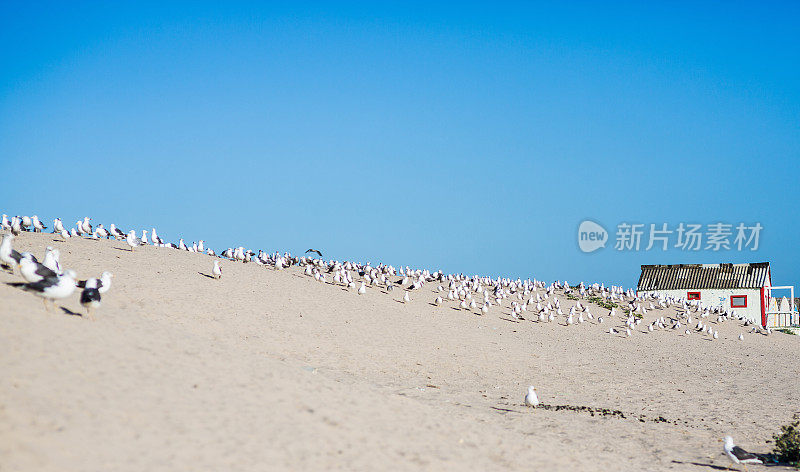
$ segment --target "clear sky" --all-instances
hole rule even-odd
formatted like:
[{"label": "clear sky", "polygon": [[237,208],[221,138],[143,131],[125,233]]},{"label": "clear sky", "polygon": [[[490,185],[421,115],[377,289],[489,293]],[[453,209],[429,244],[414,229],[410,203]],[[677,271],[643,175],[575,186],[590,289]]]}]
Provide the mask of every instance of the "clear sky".
[{"label": "clear sky", "polygon": [[[313,246],[332,258],[399,264],[456,272],[635,285],[641,263],[772,262],[774,284],[800,284],[800,219],[797,215],[800,143],[800,5],[796,2],[579,2],[558,6],[543,4],[400,3],[384,5],[290,2],[286,4],[230,3],[219,5],[195,1],[183,3],[0,2],[0,212],[40,215],[49,226],[56,215],[71,223],[84,216],[137,231],[155,226],[166,239],[204,240],[217,251],[234,245],[299,253]],[[613,237],[622,222],[676,226],[680,223],[763,225],[758,250],[693,251],[677,249],[615,250]],[[586,218],[603,225],[612,241],[589,255],[578,248],[577,226]]]}]

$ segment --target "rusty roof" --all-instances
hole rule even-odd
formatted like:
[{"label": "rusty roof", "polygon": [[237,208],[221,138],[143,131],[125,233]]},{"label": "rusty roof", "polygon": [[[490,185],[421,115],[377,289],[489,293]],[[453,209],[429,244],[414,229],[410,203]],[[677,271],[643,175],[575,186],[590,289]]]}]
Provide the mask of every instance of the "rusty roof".
[{"label": "rusty roof", "polygon": [[727,263],[711,264],[646,265],[642,265],[637,290],[669,290],[692,289],[708,289],[761,288],[770,280],[770,268],[768,262],[736,264]]}]

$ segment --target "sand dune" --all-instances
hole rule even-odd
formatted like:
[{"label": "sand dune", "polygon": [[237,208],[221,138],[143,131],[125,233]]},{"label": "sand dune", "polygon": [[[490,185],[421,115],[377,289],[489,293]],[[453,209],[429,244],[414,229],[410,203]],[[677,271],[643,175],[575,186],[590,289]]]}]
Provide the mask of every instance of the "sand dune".
[{"label": "sand dune", "polygon": [[[130,251],[125,243],[74,238],[64,242],[48,234],[21,234],[14,247],[42,255],[46,245],[59,247],[62,266],[76,270],[82,279],[109,269],[116,277],[93,321],[63,311],[46,312],[40,299],[4,283],[20,279],[4,272],[0,279],[0,471],[287,470],[707,470],[728,465],[719,439],[730,433],[746,449],[766,453],[772,448],[765,441],[800,408],[798,336],[750,334],[737,322],[712,323],[721,335],[719,340],[672,330],[648,332],[644,322],[630,338],[606,333],[610,326],[622,326],[621,317],[571,326],[510,319],[507,303],[483,316],[454,308],[458,305],[433,306],[435,283],[411,293],[411,303],[401,303],[402,290],[385,293],[371,286],[364,295],[308,277],[297,267],[279,271],[223,260],[223,279],[210,279],[212,257],[150,246]],[[522,403],[528,384],[536,385],[542,403],[620,410],[626,417],[526,408]],[[74,313],[82,313],[77,294],[56,305]],[[645,320],[675,312],[670,308],[647,313]],[[576,302],[561,296],[565,310]],[[608,312],[592,304],[595,314]]]}]

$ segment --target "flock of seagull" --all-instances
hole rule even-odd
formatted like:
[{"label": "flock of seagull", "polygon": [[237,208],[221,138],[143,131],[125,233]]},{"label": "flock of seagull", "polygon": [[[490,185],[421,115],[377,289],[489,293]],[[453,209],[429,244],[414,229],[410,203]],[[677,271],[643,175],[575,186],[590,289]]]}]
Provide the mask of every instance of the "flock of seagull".
[{"label": "flock of seagull", "polygon": [[[589,323],[603,324],[608,319],[620,319],[625,322],[621,326],[609,327],[607,333],[632,337],[647,315],[669,307],[676,307],[674,315],[657,317],[647,324],[645,332],[669,330],[688,335],[698,333],[712,340],[719,339],[719,333],[708,320],[715,319],[717,324],[733,319],[742,322],[745,327],[751,325],[745,318],[718,306],[705,306],[702,302],[657,295],[639,295],[633,290],[599,284],[571,286],[567,281],[547,283],[533,279],[494,278],[454,274],[380,264],[375,266],[348,261],[324,260],[321,251],[311,248],[301,257],[277,253],[255,252],[244,247],[228,248],[218,255],[201,240],[188,246],[181,237],[177,244],[165,242],[154,229],[141,231],[141,237],[133,230],[126,232],[112,223],[107,229],[101,224],[93,226],[89,217],[84,217],[68,230],[59,217],[53,220],[52,233],[60,235],[65,241],[72,237],[124,240],[131,250],[141,246],[150,245],[215,256],[211,271],[214,278],[222,278],[221,260],[263,265],[278,270],[296,265],[303,267],[305,274],[320,282],[343,286],[363,296],[370,287],[379,287],[389,294],[395,289],[403,289],[402,302],[410,302],[412,293],[427,284],[436,285],[435,305],[455,304],[460,309],[483,315],[507,303],[508,315],[515,321],[554,322],[567,326]],[[13,237],[24,231],[42,232],[48,229],[36,215],[9,217],[3,213],[0,228],[8,232],[0,245],[0,262],[13,273],[17,267],[26,282],[21,287],[42,297],[46,302],[69,297],[77,286],[83,289],[81,301],[87,312],[99,306],[100,296],[109,289],[111,274],[106,272],[97,279],[78,281],[74,271],[60,269],[58,249],[48,247],[41,263],[30,253],[19,253],[12,248]],[[752,325],[749,332],[769,335],[771,330]],[[563,297],[576,301],[570,308],[561,307]],[[745,339],[742,332],[737,338]]]},{"label": "flock of seagull", "polygon": [[[297,265],[303,268],[303,273],[319,282],[339,285],[363,295],[369,287],[377,287],[389,293],[396,289],[403,290],[402,302],[410,302],[410,294],[428,284],[436,285],[434,305],[441,306],[450,303],[458,309],[484,316],[492,310],[500,310],[506,301],[509,317],[518,322],[528,320],[539,323],[557,323],[568,326],[590,323],[603,324],[607,318],[625,321],[620,328],[609,327],[608,333],[630,337],[643,322],[645,315],[675,306],[675,316],[656,316],[642,332],[646,333],[658,330],[674,331],[687,335],[700,334],[714,341],[720,337],[709,320],[714,318],[717,324],[734,319],[748,326],[750,322],[732,311],[716,306],[706,306],[700,302],[660,295],[639,296],[634,290],[600,284],[570,286],[568,282],[555,281],[549,284],[533,279],[494,278],[454,274],[380,264],[375,266],[348,261],[324,260],[320,250],[310,249],[301,257],[277,253],[254,252],[241,246],[224,250],[218,255],[201,240],[188,246],[181,238],[177,244],[164,242],[153,227],[150,232],[143,230],[139,238],[133,229],[126,233],[114,224],[92,226],[90,217],[84,217],[68,230],[60,218],[53,219],[52,232],[66,241],[72,238],[109,239],[124,240],[132,252],[137,247],[149,245],[215,256],[211,270],[214,279],[222,279],[221,260],[262,265],[278,270]],[[42,262],[29,252],[20,253],[13,249],[14,237],[25,231],[44,232],[47,228],[36,215],[7,217],[4,213],[0,222],[0,230],[7,231],[0,243],[0,264],[11,273],[19,272],[25,283],[9,283],[41,297],[47,310],[58,300],[71,296],[77,288],[81,288],[80,301],[90,319],[94,319],[91,311],[100,307],[101,297],[110,289],[112,274],[106,270],[97,278],[79,280],[74,270],[61,268],[58,249],[47,246]],[[730,437],[726,437],[724,451],[734,463],[751,463],[759,459],[735,445]],[[540,404],[534,387],[530,386],[524,400],[525,405],[535,407]],[[752,325],[750,332],[768,335],[771,330]],[[576,302],[568,309],[562,307],[562,297]],[[743,332],[737,339],[744,340]]]}]

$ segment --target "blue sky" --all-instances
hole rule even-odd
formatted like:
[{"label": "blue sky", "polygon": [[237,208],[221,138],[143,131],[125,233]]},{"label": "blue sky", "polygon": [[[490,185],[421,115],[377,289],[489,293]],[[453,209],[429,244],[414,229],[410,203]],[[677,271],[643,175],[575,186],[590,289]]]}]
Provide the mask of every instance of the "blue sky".
[{"label": "blue sky", "polygon": [[[2,2],[0,12],[0,211],[63,218],[71,223],[83,216],[137,230],[154,226],[168,239],[206,240],[216,250],[239,244],[256,249],[301,252],[313,246],[332,258],[401,264],[457,272],[636,285],[640,264],[771,261],[774,284],[800,284],[797,205],[800,168],[800,6],[790,2],[574,3],[568,5],[439,3],[358,4],[160,3],[115,4]],[[762,224],[758,251],[615,251],[612,244],[589,255],[578,250],[577,227],[585,218],[598,222],[614,237],[618,223]]]}]

